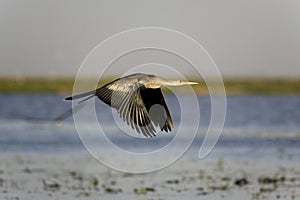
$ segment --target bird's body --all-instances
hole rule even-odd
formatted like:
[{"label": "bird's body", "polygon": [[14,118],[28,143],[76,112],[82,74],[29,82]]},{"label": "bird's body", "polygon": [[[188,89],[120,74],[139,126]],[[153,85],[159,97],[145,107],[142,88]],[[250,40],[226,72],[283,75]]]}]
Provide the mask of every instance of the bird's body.
[{"label": "bird's body", "polygon": [[196,82],[178,81],[169,80],[153,75],[139,73],[121,77],[95,90],[72,96],[65,98],[65,100],[72,100],[86,97],[81,102],[85,101],[95,96],[96,96],[105,103],[114,108],[119,112],[120,116],[129,125],[138,132],[150,137],[155,136],[155,129],[153,125],[158,126],[163,131],[171,131],[173,124],[169,111],[161,91],[161,86],[175,86],[193,84],[197,84]]}]

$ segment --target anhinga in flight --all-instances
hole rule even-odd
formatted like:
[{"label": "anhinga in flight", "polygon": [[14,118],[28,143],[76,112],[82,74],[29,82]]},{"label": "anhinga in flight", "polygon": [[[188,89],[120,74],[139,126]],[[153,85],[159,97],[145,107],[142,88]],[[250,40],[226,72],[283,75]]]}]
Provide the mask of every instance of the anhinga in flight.
[{"label": "anhinga in flight", "polygon": [[[122,77],[117,79],[95,90],[71,96],[65,98],[66,101],[86,97],[81,102],[85,101],[95,96],[96,96],[105,103],[117,110],[123,120],[134,129],[138,132],[141,133],[147,137],[155,136],[155,129],[153,125],[158,126],[161,130],[166,132],[171,131],[173,124],[169,111],[161,91],[161,86],[176,86],[196,84],[199,83],[177,80],[169,80],[153,75],[138,73]],[[160,106],[153,106],[158,105]]]}]

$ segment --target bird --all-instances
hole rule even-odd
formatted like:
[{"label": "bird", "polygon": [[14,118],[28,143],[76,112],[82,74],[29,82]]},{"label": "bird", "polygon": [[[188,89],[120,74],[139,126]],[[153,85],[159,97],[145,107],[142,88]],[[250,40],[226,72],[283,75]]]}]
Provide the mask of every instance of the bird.
[{"label": "bird", "polygon": [[67,97],[63,100],[69,101],[85,98],[78,103],[84,102],[93,97],[97,97],[106,104],[111,107],[116,109],[122,119],[135,130],[139,133],[141,133],[146,137],[151,137],[156,136],[156,130],[153,126],[159,127],[161,131],[170,132],[173,127],[173,121],[161,90],[161,86],[177,86],[199,84],[196,82],[178,80],[169,80],[156,75],[140,73],[134,73],[117,79],[102,86],[94,90]]}]

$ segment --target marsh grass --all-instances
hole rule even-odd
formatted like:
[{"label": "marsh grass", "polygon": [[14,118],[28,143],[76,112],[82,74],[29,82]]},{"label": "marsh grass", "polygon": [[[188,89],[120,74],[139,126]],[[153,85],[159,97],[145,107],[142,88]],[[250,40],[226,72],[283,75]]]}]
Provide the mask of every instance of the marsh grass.
[{"label": "marsh grass", "polygon": [[[70,77],[0,77],[0,92],[11,93],[15,92],[30,93],[38,93],[42,92],[49,93],[71,93],[73,90],[74,78]],[[249,94],[253,93],[258,94],[300,94],[300,79],[259,79],[255,78],[249,79],[237,79],[232,78],[224,80],[225,89],[227,94]],[[202,81],[197,81],[201,84],[193,86],[193,88],[197,94],[208,94],[208,90],[206,84]],[[90,90],[90,83],[96,79],[85,79],[80,82],[81,87],[80,90]],[[114,79],[108,78],[99,82],[98,87]],[[183,87],[178,90],[184,92],[187,90]]]}]

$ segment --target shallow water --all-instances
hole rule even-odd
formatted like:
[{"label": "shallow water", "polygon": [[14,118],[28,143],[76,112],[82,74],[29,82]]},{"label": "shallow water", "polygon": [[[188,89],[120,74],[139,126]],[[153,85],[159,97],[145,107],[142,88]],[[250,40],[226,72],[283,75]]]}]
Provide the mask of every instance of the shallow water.
[{"label": "shallow water", "polygon": [[[271,159],[276,158],[294,160],[300,160],[300,96],[268,95],[245,95],[241,96],[227,96],[227,112],[225,124],[221,137],[210,156],[221,157],[226,156],[236,158]],[[64,96],[55,94],[0,94],[0,152],[7,152],[69,153],[76,153],[85,151],[77,133],[72,116],[63,121],[61,126],[55,125],[54,119],[71,108],[71,104],[62,101]],[[122,133],[116,125],[110,108],[97,100],[96,105],[97,116],[101,126],[107,137],[115,144],[129,151],[142,152],[164,147],[174,138],[174,133],[160,133],[154,138],[134,138]],[[204,134],[210,120],[210,96],[199,96],[198,99],[201,118],[197,135],[187,155],[195,155],[202,143]],[[198,124],[190,124],[191,120],[187,114],[181,119],[178,99],[170,94],[165,97],[173,119],[175,133],[180,124],[187,136],[176,138],[183,141],[187,138],[192,136],[192,127]],[[93,137],[98,130],[97,124],[91,122],[92,114],[84,108],[76,113],[80,120],[79,124],[84,132],[85,137],[96,145],[102,145],[101,141]],[[188,102],[192,96],[185,95],[181,97]],[[133,135],[138,134],[123,124]]]}]

